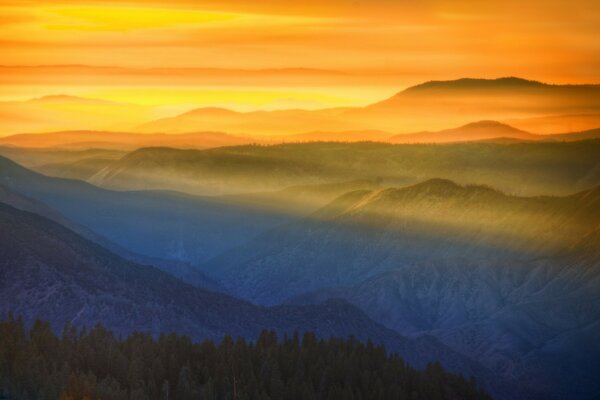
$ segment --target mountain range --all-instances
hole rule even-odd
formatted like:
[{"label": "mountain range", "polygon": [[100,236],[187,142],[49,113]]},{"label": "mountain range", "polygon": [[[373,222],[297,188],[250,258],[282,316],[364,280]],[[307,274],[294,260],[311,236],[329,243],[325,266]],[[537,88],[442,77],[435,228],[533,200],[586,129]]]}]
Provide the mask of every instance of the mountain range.
[{"label": "mountain range", "polygon": [[[420,129],[437,130],[483,120],[527,119],[543,116],[559,115],[598,114],[600,110],[600,85],[551,85],[539,82],[510,77],[494,79],[461,79],[449,81],[432,81],[408,88],[385,100],[360,108],[338,108],[318,110],[284,110],[248,112],[244,113],[214,108],[199,108],[174,117],[161,119],[141,125],[138,130],[142,132],[168,132],[172,133],[196,131],[200,128],[263,137],[271,135],[296,134],[313,131],[339,131],[378,130],[390,132],[413,132]],[[564,128],[564,124],[557,123],[553,132],[559,132]]]},{"label": "mountain range", "polygon": [[[217,257],[202,266],[204,272],[223,283],[231,293],[261,304],[316,304],[330,298],[343,298],[363,309],[375,320],[405,335],[432,335],[451,347],[475,359],[502,376],[514,378],[542,397],[559,399],[590,396],[600,390],[594,375],[600,366],[600,350],[595,339],[600,333],[600,306],[597,295],[600,285],[598,234],[600,230],[600,187],[566,197],[514,197],[482,186],[461,186],[449,181],[436,179],[405,188],[350,192],[309,217],[281,226]],[[587,365],[587,371],[561,367]],[[573,381],[578,382],[581,392],[573,393]]]},{"label": "mountain range", "polygon": [[498,384],[491,384],[493,375],[483,367],[429,337],[408,339],[374,322],[358,309],[341,300],[325,302],[321,305],[260,307],[224,294],[209,291],[186,284],[150,266],[144,266],[127,261],[49,219],[0,203],[0,251],[3,267],[0,273],[0,315],[11,313],[24,316],[28,324],[38,317],[47,320],[58,330],[66,323],[90,327],[100,322],[118,334],[128,334],[139,330],[155,335],[171,332],[188,335],[194,339],[218,339],[228,335],[256,339],[262,329],[272,329],[282,333],[311,331],[322,337],[337,336],[345,337],[352,336],[358,339],[385,345],[388,350],[401,354],[412,365],[422,368],[430,361],[439,360],[449,368],[467,374],[477,374],[483,382],[490,382],[492,388],[504,392]]},{"label": "mountain range", "polygon": [[89,327],[100,321],[120,336],[140,330],[157,337],[172,331],[196,341],[231,335],[254,339],[262,329],[313,331],[320,337],[349,336],[384,345],[389,352],[398,352],[412,365],[423,369],[429,361],[440,361],[447,369],[476,377],[497,400],[588,400],[599,394],[600,348],[600,175],[600,85],[552,85],[516,78],[427,81],[367,107],[242,112],[204,107],[173,115],[147,107],[66,96],[49,96],[28,101],[0,103],[0,116],[8,115],[0,133],[34,132],[0,137],[0,315],[21,314],[29,327],[37,317],[50,321],[56,332],[66,323]]},{"label": "mountain range", "polygon": [[166,113],[149,107],[61,95],[44,97],[26,101],[0,102],[0,114],[2,118],[1,136],[26,132],[80,131],[87,130],[146,133],[226,132],[230,135],[260,139],[285,135],[304,135],[309,132],[372,132],[412,133],[424,130],[435,131],[483,120],[510,121],[516,128],[537,133],[550,133],[586,130],[599,127],[600,103],[600,85],[554,85],[512,77],[493,79],[475,79],[467,78],[448,81],[432,81],[410,87],[385,100],[362,107],[347,107],[311,110],[295,109],[242,112],[213,107],[196,108],[177,115],[154,119],[153,115]]},{"label": "mountain range", "polygon": [[309,143],[266,146],[251,145],[201,150],[185,150],[169,148],[145,148],[131,152],[101,169],[87,180],[93,184],[110,189],[123,190],[173,190],[198,195],[221,195],[280,190],[292,186],[322,184],[358,180],[380,181],[389,186],[405,185],[433,178],[445,178],[465,184],[486,184],[491,181],[497,188],[512,194],[535,195],[544,194],[563,195],[588,188],[600,183],[598,164],[599,140],[570,142],[499,142],[458,143],[445,145],[419,144],[347,143]]}]

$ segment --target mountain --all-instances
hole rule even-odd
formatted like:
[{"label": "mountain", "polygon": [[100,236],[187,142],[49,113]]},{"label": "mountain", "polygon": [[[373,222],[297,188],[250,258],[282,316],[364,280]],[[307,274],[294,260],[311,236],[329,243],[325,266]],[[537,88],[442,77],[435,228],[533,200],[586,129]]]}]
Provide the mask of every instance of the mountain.
[{"label": "mountain", "polygon": [[395,131],[439,130],[451,126],[460,126],[473,121],[484,120],[508,120],[567,114],[597,114],[600,109],[600,85],[553,85],[511,77],[494,79],[478,79],[466,78],[448,81],[432,81],[411,87],[387,99],[350,113],[347,117],[359,122],[378,121],[372,128]]},{"label": "mountain", "polygon": [[92,131],[62,131],[37,134],[17,134],[0,138],[0,146],[14,146],[24,148],[45,148],[50,147],[66,149],[98,149],[133,150],[144,147],[168,146],[182,148],[205,148],[236,145],[252,143],[253,139],[238,137],[219,132],[197,132],[182,134],[171,134],[155,133],[143,134],[127,132]]},{"label": "mountain", "polygon": [[[525,197],[509,196],[488,187],[458,185],[451,181],[436,179],[408,187],[354,192],[344,195],[308,218],[279,227],[219,256],[203,265],[203,270],[223,283],[231,293],[261,304],[275,304],[287,300],[291,304],[313,304],[332,298],[342,298],[359,307],[375,320],[405,335],[432,335],[454,349],[475,359],[502,376],[512,377],[543,398],[588,398],[600,389],[595,376],[599,369],[600,351],[595,339],[600,332],[600,310],[597,293],[600,288],[600,252],[597,246],[600,223],[600,187],[565,197]],[[576,380],[579,392],[571,390]],[[564,364],[572,366],[567,370],[561,369]]]},{"label": "mountain", "polygon": [[122,247],[86,228],[71,221],[59,212],[49,207],[45,204],[41,202],[27,197],[10,189],[6,186],[0,185],[0,202],[11,206],[20,210],[30,212],[49,219],[71,230],[84,238],[97,244],[128,260],[144,265],[152,265],[182,280],[195,286],[215,291],[225,291],[222,286],[202,273],[196,268],[184,262],[175,260],[169,260],[137,254]]},{"label": "mountain", "polygon": [[394,143],[435,143],[458,142],[477,141],[481,140],[498,139],[540,140],[540,135],[535,135],[496,121],[479,121],[462,126],[458,128],[444,130],[436,132],[423,132],[411,134],[401,134],[390,137],[389,140]]},{"label": "mountain", "polygon": [[398,352],[411,364],[421,368],[428,362],[437,358],[451,369],[468,373],[476,373],[484,379],[489,379],[486,370],[428,337],[407,339],[372,321],[356,308],[342,301],[331,301],[315,306],[281,306],[270,308],[259,307],[226,295],[200,289],[184,283],[152,267],[142,266],[125,260],[52,221],[34,214],[18,210],[5,204],[0,204],[0,251],[2,262],[0,272],[0,314],[5,315],[10,312],[24,317],[28,324],[40,316],[49,321],[56,330],[61,329],[66,321],[78,326],[92,326],[99,321],[119,335],[139,331],[154,334],[173,332],[189,336],[195,340],[220,338],[224,335],[241,336],[254,339],[264,327],[280,332],[313,331],[319,336],[326,337],[333,335],[345,337],[352,335],[360,340],[370,339],[376,343],[385,344],[388,350]]},{"label": "mountain", "polygon": [[339,117],[348,109],[342,108],[315,110],[292,109],[284,110],[240,112],[219,108],[210,107],[195,109],[174,117],[160,119],[140,125],[136,130],[137,132],[148,133],[155,132],[178,133],[192,132],[200,130],[212,130],[226,132],[234,132],[240,135],[249,135],[258,138],[266,138],[270,136],[275,136],[299,134],[314,130],[327,131],[348,131],[360,129],[368,129],[369,125],[361,125]]},{"label": "mountain", "polygon": [[67,164],[74,163],[88,159],[97,159],[116,160],[126,154],[126,152],[106,149],[94,149],[72,150],[48,148],[32,148],[5,146],[0,146],[0,155],[10,159],[26,167],[37,167],[49,164]]},{"label": "mountain", "polygon": [[[600,332],[597,294],[599,286],[599,263],[586,264],[565,263],[559,258],[535,263],[508,263],[494,264],[468,261],[423,263],[399,266],[395,269],[372,277],[353,286],[319,290],[291,300],[291,304],[310,304],[333,297],[345,299],[364,310],[368,315],[399,332],[409,335],[431,334],[452,348],[475,359],[502,376],[511,376],[545,398],[590,398],[600,390],[596,377],[599,368],[600,350],[595,339]],[[578,390],[574,391],[574,381]]]},{"label": "mountain", "polygon": [[[106,241],[91,237],[80,230],[70,227],[75,231],[121,255],[138,262],[156,264],[189,282],[196,283],[198,279],[189,280],[196,276],[187,264],[196,265],[275,226],[311,212],[348,190],[373,189],[379,186],[376,182],[366,180],[336,183],[328,185],[302,186],[276,191],[231,196],[195,197],[172,192],[126,192],[105,190],[80,181],[48,177],[24,168],[5,158],[0,157],[0,185],[13,191],[50,207],[66,219],[80,227],[84,227]],[[48,213],[40,212],[44,216],[52,218]],[[137,256],[125,254],[125,249]],[[152,229],[158,225],[162,229]]]},{"label": "mountain", "polygon": [[0,157],[0,183],[13,191],[43,203],[62,214],[69,220],[90,230],[113,243],[136,254],[154,258],[181,261],[195,265],[269,228],[290,220],[293,216],[275,211],[237,204],[230,204],[217,198],[202,198],[167,192],[121,192],[102,189],[80,181],[48,177],[26,169],[7,159]]},{"label": "mountain", "polygon": [[521,261],[552,254],[571,245],[574,240],[588,233],[600,224],[600,191],[595,189],[566,197],[523,197],[509,196],[484,186],[461,186],[447,180],[435,179],[420,184],[398,189],[364,190],[354,191],[342,196],[306,219],[281,226],[221,255],[202,267],[206,273],[219,279],[234,293],[257,302],[267,304],[279,303],[288,297],[318,288],[351,285],[398,265],[423,261],[450,260]]},{"label": "mountain", "polygon": [[[529,119],[544,116],[600,114],[600,85],[554,85],[512,77],[494,79],[476,79],[468,78],[446,81],[433,81],[410,87],[382,101],[362,107],[313,110],[297,110],[259,111],[243,113],[217,108],[199,108],[174,117],[159,119],[142,125],[136,130],[142,132],[160,132],[177,133],[204,130],[231,132],[259,137],[295,135],[313,131],[330,132],[329,136],[342,131],[364,131],[413,132],[422,130],[437,131],[452,126],[461,126],[473,121]],[[591,126],[583,125],[586,130]]]},{"label": "mountain", "polygon": [[269,146],[241,146],[201,150],[183,150],[167,148],[145,148],[130,153],[95,174],[89,181],[99,186],[120,190],[172,190],[200,195],[222,195],[276,191],[292,186],[301,186],[365,180],[381,182],[384,186],[402,186],[437,177],[452,180],[462,184],[486,184],[490,182],[499,189],[509,193],[527,195],[553,194],[563,195],[588,188],[600,183],[600,172],[597,161],[600,154],[600,140],[583,142],[557,143],[459,143],[439,145],[422,144],[346,143],[293,143]]}]

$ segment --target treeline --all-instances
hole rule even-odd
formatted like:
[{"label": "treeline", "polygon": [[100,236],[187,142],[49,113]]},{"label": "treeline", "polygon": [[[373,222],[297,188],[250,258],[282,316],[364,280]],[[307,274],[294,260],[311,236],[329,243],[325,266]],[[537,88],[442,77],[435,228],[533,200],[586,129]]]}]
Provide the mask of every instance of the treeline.
[{"label": "treeline", "polygon": [[36,321],[28,331],[21,319],[10,318],[0,323],[0,398],[21,400],[44,399],[78,400],[83,399],[129,400],[266,399],[353,399],[462,400],[491,398],[471,381],[447,372],[438,364],[431,364],[423,371],[412,369],[397,355],[387,355],[382,347],[361,343],[351,338],[322,340],[310,333],[287,336],[280,341],[274,332],[265,330],[255,342],[226,337],[219,343],[208,341],[193,343],[187,336],[161,335],[157,340],[146,334],[136,333],[121,339],[100,325],[86,331],[67,325],[58,337],[47,322]]}]

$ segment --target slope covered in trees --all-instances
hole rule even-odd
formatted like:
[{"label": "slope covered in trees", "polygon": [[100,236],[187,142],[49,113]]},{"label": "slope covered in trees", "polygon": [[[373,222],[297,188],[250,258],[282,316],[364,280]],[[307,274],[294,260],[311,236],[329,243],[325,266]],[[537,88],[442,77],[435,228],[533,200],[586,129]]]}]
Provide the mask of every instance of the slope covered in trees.
[{"label": "slope covered in trees", "polygon": [[168,399],[172,400],[209,399],[370,399],[484,400],[491,399],[473,381],[447,372],[438,363],[430,364],[422,371],[411,368],[398,355],[387,355],[384,348],[352,339],[333,338],[320,340],[313,334],[287,336],[279,341],[274,331],[263,331],[255,343],[226,336],[221,342],[206,341],[194,344],[187,336],[161,335],[157,340],[146,334],[136,333],[124,338],[118,338],[100,324],[86,333],[66,324],[61,336],[56,336],[47,322],[36,321],[28,331],[21,320],[10,318],[0,323],[0,393],[11,399],[144,399]]}]

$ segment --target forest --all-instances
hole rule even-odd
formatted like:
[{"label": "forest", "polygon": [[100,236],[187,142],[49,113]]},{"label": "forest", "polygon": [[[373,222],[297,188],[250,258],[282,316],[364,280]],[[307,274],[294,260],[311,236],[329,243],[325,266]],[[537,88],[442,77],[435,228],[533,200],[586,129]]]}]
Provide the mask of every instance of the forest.
[{"label": "forest", "polygon": [[274,331],[264,330],[254,342],[225,336],[220,342],[206,341],[195,343],[188,337],[172,334],[156,337],[143,333],[135,333],[125,337],[118,337],[100,324],[90,329],[79,329],[69,324],[65,325],[60,335],[56,335],[49,322],[38,320],[28,329],[22,319],[9,316],[0,325],[0,399],[55,399],[66,400],[99,399],[122,400],[161,399],[168,400],[217,399],[329,399],[485,400],[492,399],[476,383],[473,378],[468,379],[445,371],[438,363],[431,363],[423,370],[413,369],[399,356],[369,342],[365,344],[351,338],[346,339],[336,338],[322,339],[309,332],[285,335],[280,339]]}]

